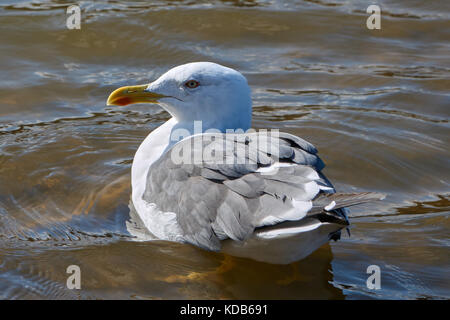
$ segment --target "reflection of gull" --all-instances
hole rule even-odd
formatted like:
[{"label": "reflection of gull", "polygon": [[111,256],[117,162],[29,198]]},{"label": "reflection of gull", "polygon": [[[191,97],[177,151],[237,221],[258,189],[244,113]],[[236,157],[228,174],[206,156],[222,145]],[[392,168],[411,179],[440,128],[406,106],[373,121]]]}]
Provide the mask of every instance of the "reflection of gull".
[{"label": "reflection of gull", "polygon": [[[183,65],[172,69],[148,85],[125,87],[116,90],[108,97],[108,104],[121,106],[136,103],[158,103],[173,117],[146,137],[136,153],[132,167],[132,203],[145,228],[157,239],[190,243],[209,250],[220,251],[268,262],[285,263],[303,258],[332,238],[339,238],[341,229],[348,225],[344,207],[382,198],[382,195],[374,193],[346,194],[335,193],[332,185],[320,172],[324,165],[318,156],[315,147],[301,138],[283,132],[274,137],[260,133],[240,134],[216,134],[214,140],[207,134],[193,136],[196,121],[201,121],[201,133],[211,128],[224,133],[228,129],[249,129],[251,122],[251,102],[250,91],[246,79],[237,71],[212,63],[201,62]],[[193,155],[190,159],[196,159],[195,154],[207,149],[223,156],[206,158],[191,163],[174,161],[175,149],[182,154],[189,150]],[[171,140],[181,132],[188,132],[188,137],[179,142]],[[198,137],[210,137],[197,143]],[[255,143],[264,137],[266,143]],[[218,143],[220,137],[224,143]]]}]

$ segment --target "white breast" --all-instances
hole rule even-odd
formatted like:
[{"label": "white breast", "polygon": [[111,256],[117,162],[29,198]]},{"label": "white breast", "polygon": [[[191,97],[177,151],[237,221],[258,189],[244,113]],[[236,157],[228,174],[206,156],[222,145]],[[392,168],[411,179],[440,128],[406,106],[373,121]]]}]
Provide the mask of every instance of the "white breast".
[{"label": "white breast", "polygon": [[181,233],[176,222],[176,214],[171,212],[164,212],[160,211],[156,204],[146,202],[142,197],[145,191],[148,172],[151,165],[160,158],[166,149],[170,142],[171,130],[177,122],[172,118],[149,134],[141,144],[136,153],[133,162],[131,171],[132,179],[132,200],[135,208],[139,216],[148,230],[157,238],[165,240],[176,241],[180,240]]}]

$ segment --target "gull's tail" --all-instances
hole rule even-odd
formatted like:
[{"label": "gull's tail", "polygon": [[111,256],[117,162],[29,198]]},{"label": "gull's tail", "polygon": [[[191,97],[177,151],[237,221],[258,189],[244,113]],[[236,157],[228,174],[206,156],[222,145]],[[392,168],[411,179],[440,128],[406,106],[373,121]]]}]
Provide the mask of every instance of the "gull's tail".
[{"label": "gull's tail", "polygon": [[313,201],[313,206],[310,212],[313,214],[318,213],[325,211],[329,211],[355,205],[384,199],[386,195],[384,194],[372,192],[364,192],[362,193],[335,193],[329,194],[323,193],[317,196]]},{"label": "gull's tail", "polygon": [[[348,211],[346,207],[374,201],[383,200],[386,196],[385,194],[370,192],[365,192],[363,193],[338,193],[328,194],[324,193],[317,196],[313,201],[313,206],[308,215],[313,215],[322,222],[325,222],[339,224],[345,226],[349,226],[349,223],[347,215]],[[340,237],[340,230],[330,237],[337,241]],[[346,229],[349,236],[350,236],[350,231],[348,227]]]}]

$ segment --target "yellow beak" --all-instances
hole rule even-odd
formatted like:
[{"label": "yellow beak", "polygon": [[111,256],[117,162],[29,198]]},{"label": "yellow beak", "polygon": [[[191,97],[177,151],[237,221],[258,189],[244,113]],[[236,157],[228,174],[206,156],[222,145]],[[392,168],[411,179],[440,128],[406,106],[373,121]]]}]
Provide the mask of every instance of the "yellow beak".
[{"label": "yellow beak", "polygon": [[160,98],[167,97],[157,93],[146,91],[147,85],[138,85],[136,86],[127,86],[119,88],[112,92],[109,96],[107,101],[107,105],[125,106],[126,105],[140,103],[157,103]]}]

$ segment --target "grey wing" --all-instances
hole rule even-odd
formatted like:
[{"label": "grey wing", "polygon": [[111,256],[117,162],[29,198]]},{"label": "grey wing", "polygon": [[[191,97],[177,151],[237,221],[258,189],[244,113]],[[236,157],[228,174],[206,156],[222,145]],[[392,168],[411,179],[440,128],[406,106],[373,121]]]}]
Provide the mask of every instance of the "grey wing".
[{"label": "grey wing", "polygon": [[[220,241],[227,238],[239,241],[247,239],[253,232],[255,228],[278,224],[287,221],[297,221],[310,214],[319,215],[332,200],[328,201],[319,197],[322,193],[334,193],[334,188],[320,172],[324,166],[313,145],[298,137],[284,133],[274,136],[264,133],[252,133],[248,134],[207,134],[192,136],[176,144],[151,166],[148,174],[146,188],[143,199],[150,203],[155,203],[163,212],[174,212],[185,241],[209,250],[219,251],[221,247]],[[339,211],[338,204],[331,212],[345,220],[345,213]],[[315,204],[314,199],[322,201]]]}]

